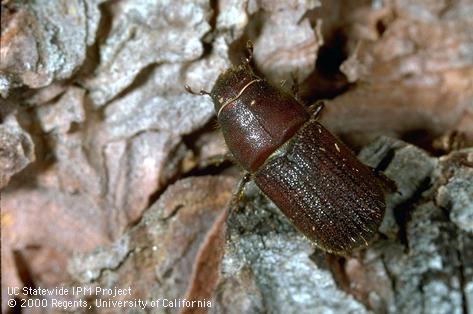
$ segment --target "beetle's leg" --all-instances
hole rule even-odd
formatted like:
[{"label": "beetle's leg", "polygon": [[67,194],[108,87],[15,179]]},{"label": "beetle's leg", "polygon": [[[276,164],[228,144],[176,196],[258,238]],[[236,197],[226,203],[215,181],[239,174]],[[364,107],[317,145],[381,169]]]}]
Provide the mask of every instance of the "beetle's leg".
[{"label": "beetle's leg", "polygon": [[294,78],[293,81],[291,88],[291,90],[293,94],[294,97],[298,100],[299,100],[299,84],[297,78]]},{"label": "beetle's leg", "polygon": [[206,95],[210,95],[210,93],[204,90],[200,90],[200,92],[196,92],[192,90],[192,89],[189,85],[185,84],[184,87],[187,92],[191,94],[201,96]]},{"label": "beetle's leg", "polygon": [[253,59],[253,44],[249,39],[246,44],[247,54],[247,55],[242,61],[243,65],[245,65],[249,70],[253,72],[254,68]]},{"label": "beetle's leg", "polygon": [[223,154],[218,154],[210,157],[203,160],[199,163],[199,168],[203,169],[212,166],[219,167],[222,163],[227,162],[233,162],[235,161],[233,155],[229,152],[227,152]]},{"label": "beetle's leg", "polygon": [[323,101],[318,101],[313,104],[314,105],[309,106],[308,110],[311,115],[311,119],[317,119],[322,111],[324,109],[325,105]]},{"label": "beetle's leg", "polygon": [[292,83],[291,90],[294,97],[297,101],[301,102],[300,98],[299,89],[299,83],[297,75],[297,73],[293,72],[291,73]]},{"label": "beetle's leg", "polygon": [[229,205],[229,212],[238,209],[238,206],[246,185],[251,179],[251,175],[248,171],[241,179],[238,183],[236,187]]},{"label": "beetle's leg", "polygon": [[254,48],[253,44],[251,40],[248,40],[246,44],[246,45],[248,56],[246,60],[248,64],[252,61],[253,57]]},{"label": "beetle's leg", "polygon": [[378,182],[384,191],[391,192],[396,192],[400,194],[402,194],[399,190],[397,185],[395,181],[386,176],[383,172],[375,168],[370,167]]}]

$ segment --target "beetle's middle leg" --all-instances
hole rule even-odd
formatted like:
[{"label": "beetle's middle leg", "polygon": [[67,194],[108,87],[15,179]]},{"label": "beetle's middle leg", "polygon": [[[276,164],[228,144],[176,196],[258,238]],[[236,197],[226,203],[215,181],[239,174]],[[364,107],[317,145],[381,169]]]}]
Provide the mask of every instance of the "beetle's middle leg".
[{"label": "beetle's middle leg", "polygon": [[296,72],[291,72],[291,76],[292,82],[291,91],[294,97],[298,102],[302,103],[302,100],[300,96],[300,85],[297,74],[297,70]]},{"label": "beetle's middle leg", "polygon": [[230,212],[237,209],[240,201],[242,197],[246,184],[251,180],[251,175],[248,171],[240,180],[237,185],[233,194],[228,209],[229,207],[229,212]]},{"label": "beetle's middle leg", "polygon": [[322,101],[318,101],[308,107],[308,111],[311,115],[311,119],[317,119],[324,108],[325,107],[325,103]]}]

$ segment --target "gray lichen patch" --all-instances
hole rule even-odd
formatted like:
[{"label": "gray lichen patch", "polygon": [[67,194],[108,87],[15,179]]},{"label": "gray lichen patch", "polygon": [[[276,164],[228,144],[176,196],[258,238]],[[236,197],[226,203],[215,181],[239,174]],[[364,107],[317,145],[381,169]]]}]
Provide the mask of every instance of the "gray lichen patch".
[{"label": "gray lichen patch", "polygon": [[[438,205],[448,210],[449,214],[450,220],[454,222],[458,227],[466,232],[473,233],[473,168],[471,167],[473,159],[473,149],[467,149],[456,153],[444,160],[445,167],[444,172],[452,173],[445,178],[446,183],[438,188],[436,197],[436,201]],[[450,162],[456,160],[456,162]]]}]

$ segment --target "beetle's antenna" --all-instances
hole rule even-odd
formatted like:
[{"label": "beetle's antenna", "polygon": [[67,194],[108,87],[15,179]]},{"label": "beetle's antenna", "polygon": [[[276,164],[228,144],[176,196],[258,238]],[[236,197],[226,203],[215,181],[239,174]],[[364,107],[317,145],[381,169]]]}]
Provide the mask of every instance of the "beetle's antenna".
[{"label": "beetle's antenna", "polygon": [[210,95],[210,93],[204,90],[200,90],[200,92],[197,92],[193,91],[189,85],[185,84],[184,86],[185,90],[191,94],[196,95],[202,96],[207,95],[211,96]]}]

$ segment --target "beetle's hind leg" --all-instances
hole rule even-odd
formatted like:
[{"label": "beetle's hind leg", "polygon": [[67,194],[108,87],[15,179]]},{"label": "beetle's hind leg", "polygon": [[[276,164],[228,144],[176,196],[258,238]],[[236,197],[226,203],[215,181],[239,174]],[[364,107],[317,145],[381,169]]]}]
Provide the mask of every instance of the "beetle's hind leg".
[{"label": "beetle's hind leg", "polygon": [[381,171],[375,168],[371,168],[372,171],[383,191],[388,192],[402,194],[399,189],[395,181],[391,179],[387,176]]}]

